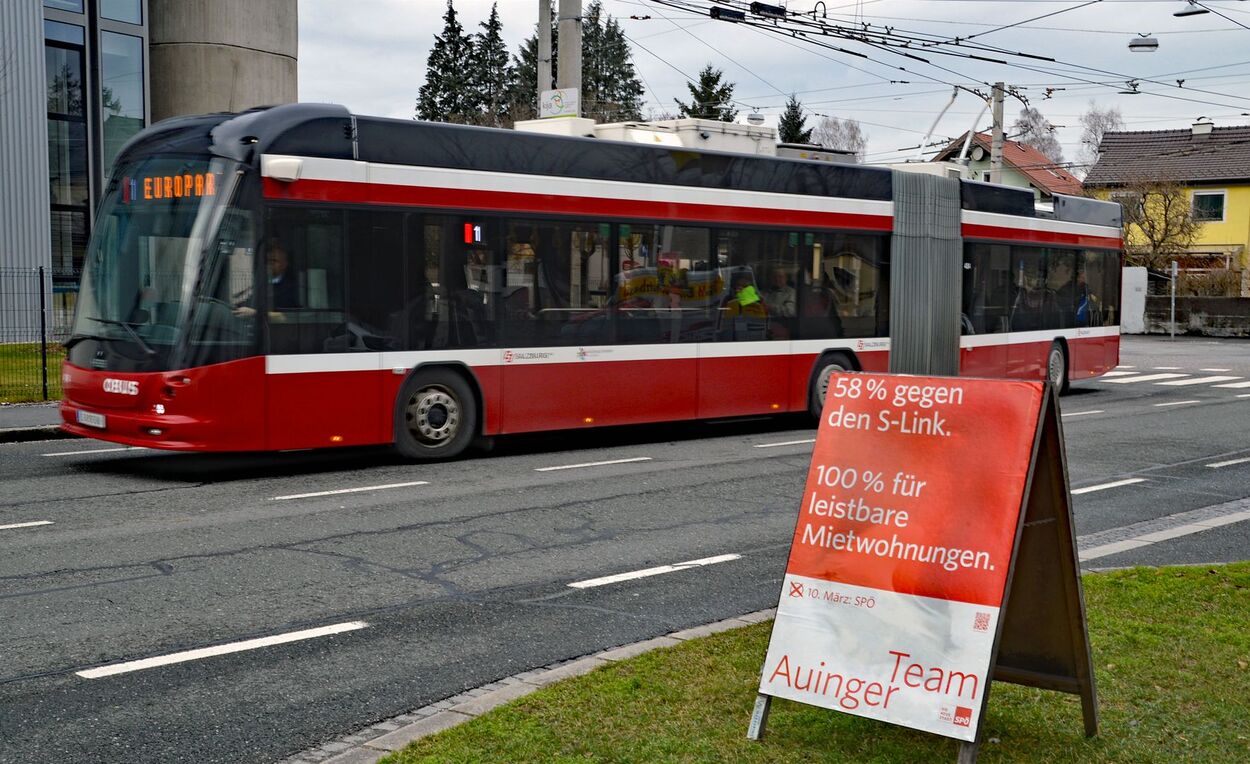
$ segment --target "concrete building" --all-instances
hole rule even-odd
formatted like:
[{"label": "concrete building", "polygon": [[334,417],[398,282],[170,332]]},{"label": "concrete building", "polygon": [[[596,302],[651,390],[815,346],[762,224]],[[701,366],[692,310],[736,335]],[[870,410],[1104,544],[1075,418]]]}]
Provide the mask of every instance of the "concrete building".
[{"label": "concrete building", "polygon": [[[183,114],[242,110],[255,106],[296,101],[297,0],[42,0],[5,0],[0,3],[0,149],[0,297],[4,324],[12,327],[28,319],[18,297],[32,273],[44,268],[50,306],[63,317],[72,311],[74,293],[93,226],[93,216],[106,187],[111,164],[122,146],[136,133],[154,121]],[[0,325],[0,343],[8,336]],[[32,294],[37,311],[38,289]]]}]

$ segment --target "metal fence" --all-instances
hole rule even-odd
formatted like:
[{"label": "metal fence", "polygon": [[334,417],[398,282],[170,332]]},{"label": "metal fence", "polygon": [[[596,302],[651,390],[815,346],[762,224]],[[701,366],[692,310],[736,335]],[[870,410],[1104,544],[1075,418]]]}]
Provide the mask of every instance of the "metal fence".
[{"label": "metal fence", "polygon": [[0,403],[57,400],[61,393],[59,368],[64,355],[63,343],[70,333],[78,281],[76,277],[53,278],[46,268],[0,268]]}]

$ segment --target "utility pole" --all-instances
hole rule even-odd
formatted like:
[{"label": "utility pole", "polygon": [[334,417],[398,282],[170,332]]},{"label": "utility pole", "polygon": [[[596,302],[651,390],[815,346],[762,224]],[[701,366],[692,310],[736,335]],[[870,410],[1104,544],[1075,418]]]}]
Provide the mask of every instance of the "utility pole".
[{"label": "utility pole", "polygon": [[551,35],[552,21],[550,0],[539,0],[539,14],[537,46],[537,82],[536,95],[540,100],[543,92],[551,89],[553,80],[552,75],[552,40]]},{"label": "utility pole", "polygon": [[582,0],[559,0],[559,18],[558,35],[560,41],[557,72],[557,88],[578,90],[578,113],[574,116],[581,117],[580,99],[581,91],[582,49]]},{"label": "utility pole", "polygon": [[1003,127],[1004,95],[1004,86],[1003,82],[996,82],[993,88],[992,110],[993,122],[990,167],[990,183],[1002,183],[1002,175],[1004,131]]}]

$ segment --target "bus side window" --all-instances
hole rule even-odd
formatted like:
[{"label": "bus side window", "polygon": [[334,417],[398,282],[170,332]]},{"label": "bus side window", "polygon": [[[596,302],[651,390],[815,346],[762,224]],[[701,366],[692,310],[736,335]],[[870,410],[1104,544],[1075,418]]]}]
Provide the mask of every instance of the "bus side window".
[{"label": "bus side window", "polygon": [[1006,245],[965,244],[963,292],[963,310],[973,334],[989,334],[1006,332],[1010,297],[1010,251]]},{"label": "bus side window", "polygon": [[300,354],[338,352],[344,349],[336,342],[326,343],[333,337],[340,337],[345,323],[345,257],[346,239],[345,212],[335,210],[273,207],[269,212],[265,250],[268,289],[265,302],[267,306],[270,352],[281,354]]}]

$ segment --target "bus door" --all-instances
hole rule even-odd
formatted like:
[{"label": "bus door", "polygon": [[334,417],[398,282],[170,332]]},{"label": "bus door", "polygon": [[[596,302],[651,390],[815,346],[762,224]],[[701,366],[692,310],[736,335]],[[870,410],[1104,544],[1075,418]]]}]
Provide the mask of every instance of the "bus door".
[{"label": "bus door", "polygon": [[797,319],[797,291],[800,251],[811,247],[811,235],[794,232],[719,229],[715,233],[707,277],[715,283],[714,305],[709,305],[709,317],[714,316],[714,335],[699,344],[699,418],[710,418],[780,412],[791,408],[791,381],[790,344]]},{"label": "bus door", "polygon": [[962,296],[960,374],[968,376],[1001,377],[1008,375],[1008,323],[1011,291],[1010,247],[1006,245],[967,244],[964,253]]},{"label": "bus door", "polygon": [[377,352],[384,340],[371,312],[373,284],[384,274],[365,275],[372,264],[360,258],[371,233],[369,214],[330,209],[271,207],[268,213],[266,255],[268,265],[267,322],[270,372],[267,376],[267,442],[270,449],[368,444],[390,439],[380,431],[378,379],[380,356]]},{"label": "bus door", "polygon": [[671,336],[675,311],[668,309],[667,276],[658,263],[655,227],[513,219],[504,233],[504,285],[502,293],[504,428],[506,432],[623,424],[692,417],[694,413],[694,363],[665,341]]}]

